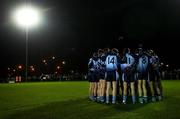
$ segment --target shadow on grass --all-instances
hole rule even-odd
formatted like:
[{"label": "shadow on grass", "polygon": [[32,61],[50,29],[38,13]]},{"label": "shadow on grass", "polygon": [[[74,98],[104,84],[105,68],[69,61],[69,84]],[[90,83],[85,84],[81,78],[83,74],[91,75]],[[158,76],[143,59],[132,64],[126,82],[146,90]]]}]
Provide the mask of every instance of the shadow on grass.
[{"label": "shadow on grass", "polygon": [[76,100],[71,100],[63,102],[56,102],[50,103],[37,107],[30,109],[23,110],[16,113],[8,116],[8,119],[102,119],[117,115],[115,114],[118,114],[131,111],[142,107],[146,105],[144,104],[139,104],[131,105],[133,104],[121,105],[123,104],[111,105],[101,104],[94,102],[88,101],[88,99],[80,99]]}]

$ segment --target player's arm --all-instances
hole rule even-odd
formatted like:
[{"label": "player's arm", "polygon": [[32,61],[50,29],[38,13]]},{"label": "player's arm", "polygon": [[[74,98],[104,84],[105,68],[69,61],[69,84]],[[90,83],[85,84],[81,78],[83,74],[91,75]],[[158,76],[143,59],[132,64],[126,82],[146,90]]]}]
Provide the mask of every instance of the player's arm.
[{"label": "player's arm", "polygon": [[127,57],[126,59],[125,53],[122,59],[121,58],[121,63],[126,63],[127,61]]},{"label": "player's arm", "polygon": [[132,69],[135,69],[137,67],[139,56],[132,54],[131,55],[134,59],[135,60],[133,64],[131,66]]},{"label": "player's arm", "polygon": [[88,69],[92,68],[93,62],[92,58],[90,58],[88,64]]},{"label": "player's arm", "polygon": [[122,61],[120,57],[121,56],[117,56],[117,66],[120,71],[121,69],[121,67]]}]

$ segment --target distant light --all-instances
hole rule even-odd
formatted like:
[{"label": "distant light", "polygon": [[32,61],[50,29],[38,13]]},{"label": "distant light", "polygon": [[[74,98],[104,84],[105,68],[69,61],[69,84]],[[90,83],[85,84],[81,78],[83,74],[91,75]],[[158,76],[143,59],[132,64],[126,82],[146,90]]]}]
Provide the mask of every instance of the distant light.
[{"label": "distant light", "polygon": [[35,69],[33,68],[30,69],[33,71],[35,71]]},{"label": "distant light", "polygon": [[166,67],[169,67],[169,65],[166,65]]},{"label": "distant light", "polygon": [[19,64],[18,69],[22,69],[22,65],[20,65]]},{"label": "distant light", "polygon": [[46,63],[46,60],[43,60],[44,63]]},{"label": "distant light", "polygon": [[53,56],[52,58],[54,61],[55,57],[55,56]]},{"label": "distant light", "polygon": [[14,11],[14,15],[13,16],[14,21],[20,26],[25,27],[23,26],[29,27],[37,25],[40,21],[40,14],[38,10],[37,9],[30,6],[25,6],[21,7]]},{"label": "distant light", "polygon": [[64,65],[67,63],[64,61],[61,63]]},{"label": "distant light", "polygon": [[15,70],[14,68],[13,72],[17,71]]},{"label": "distant light", "polygon": [[60,69],[60,66],[57,66],[57,69]]},{"label": "distant light", "polygon": [[161,62],[161,65],[163,65],[165,64]]},{"label": "distant light", "polygon": [[8,69],[9,70],[10,70],[9,66]]},{"label": "distant light", "polygon": [[34,69],[34,66],[32,65],[29,67],[32,69]]}]

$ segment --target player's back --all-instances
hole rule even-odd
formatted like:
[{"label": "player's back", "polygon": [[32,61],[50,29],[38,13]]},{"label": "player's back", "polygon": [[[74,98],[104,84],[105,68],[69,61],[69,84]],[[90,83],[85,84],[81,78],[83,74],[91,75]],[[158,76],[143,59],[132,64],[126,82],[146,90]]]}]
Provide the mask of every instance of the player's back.
[{"label": "player's back", "polygon": [[149,67],[149,56],[144,53],[141,53],[143,54],[139,55],[137,65],[137,71],[140,72],[147,72]]},{"label": "player's back", "polygon": [[126,53],[125,58],[126,56],[126,63],[130,65],[130,66],[134,64],[135,63],[135,59],[133,55],[129,53]]},{"label": "player's back", "polygon": [[112,52],[108,52],[110,53],[107,53],[106,60],[105,59],[106,70],[109,71],[113,71],[118,70],[118,58],[116,54]]}]

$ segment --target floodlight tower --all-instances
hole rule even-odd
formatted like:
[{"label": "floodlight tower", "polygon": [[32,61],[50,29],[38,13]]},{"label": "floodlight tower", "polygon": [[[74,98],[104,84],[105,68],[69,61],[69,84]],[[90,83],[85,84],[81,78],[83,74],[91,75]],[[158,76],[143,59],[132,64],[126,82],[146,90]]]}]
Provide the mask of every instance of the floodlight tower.
[{"label": "floodlight tower", "polygon": [[25,34],[26,38],[25,36],[26,44],[26,61],[25,65],[26,63],[25,71],[26,69],[25,74],[26,80],[27,82],[28,74],[28,44],[29,36],[28,38],[29,28],[35,27],[34,26],[38,25],[38,24],[40,21],[40,13],[37,8],[32,7],[31,4],[29,4],[26,2],[25,6],[22,6],[18,8],[14,11],[13,18],[13,19],[17,25],[25,29]]}]

